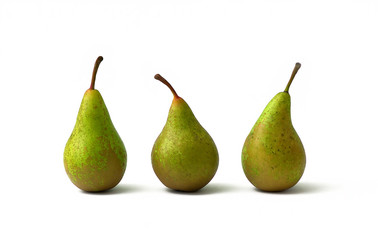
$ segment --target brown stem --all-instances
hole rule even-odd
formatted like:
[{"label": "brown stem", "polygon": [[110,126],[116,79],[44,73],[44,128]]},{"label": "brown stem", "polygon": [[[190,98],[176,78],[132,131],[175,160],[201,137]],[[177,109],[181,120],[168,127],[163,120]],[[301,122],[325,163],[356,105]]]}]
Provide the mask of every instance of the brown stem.
[{"label": "brown stem", "polygon": [[284,91],[285,92],[287,92],[288,94],[289,88],[294,78],[301,66],[301,64],[297,62],[293,70],[292,74],[288,83]]},{"label": "brown stem", "polygon": [[99,56],[96,61],[94,67],[92,77],[91,84],[89,89],[94,90],[95,82],[97,73],[99,66],[103,59],[103,57],[101,56]]},{"label": "brown stem", "polygon": [[174,97],[178,98],[179,97],[174,89],[168,81],[159,74],[156,74],[154,77],[155,79],[160,81],[166,85],[171,91],[173,93]]}]

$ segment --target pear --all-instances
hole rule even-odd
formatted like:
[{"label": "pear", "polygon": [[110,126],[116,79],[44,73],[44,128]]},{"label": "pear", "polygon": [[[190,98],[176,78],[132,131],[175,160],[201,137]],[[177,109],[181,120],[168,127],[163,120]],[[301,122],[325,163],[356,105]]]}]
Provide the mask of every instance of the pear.
[{"label": "pear", "polygon": [[175,91],[168,81],[157,73],[154,78],[165,84],[171,91],[174,97],[171,105],[166,123],[162,131],[156,140],[153,147],[151,156],[153,169],[160,181],[167,187],[176,190],[189,192],[199,190],[208,184],[214,176],[217,170],[219,162],[218,152],[214,141],[204,128],[199,123],[188,105]]},{"label": "pear", "polygon": [[112,122],[108,111],[100,92],[94,88],[97,71],[100,64],[103,59],[101,56],[97,58],[94,68],[90,87],[85,93],[81,103],[74,129],[65,147],[64,154],[64,164],[66,172],[71,181],[79,188],[85,191],[92,192],[104,191],[114,187],[119,183],[123,176],[126,168],[127,153],[125,147]]},{"label": "pear", "polygon": [[288,92],[290,86],[297,72],[301,66],[301,63],[296,63],[294,70],[284,92],[278,93],[268,104],[255,124],[245,141],[242,152],[242,164],[244,172],[249,181],[257,188],[264,191],[283,191],[293,186],[299,181],[303,174],[305,168],[306,160],[305,151],[302,143],[292,124],[290,111],[291,103],[290,96]]}]

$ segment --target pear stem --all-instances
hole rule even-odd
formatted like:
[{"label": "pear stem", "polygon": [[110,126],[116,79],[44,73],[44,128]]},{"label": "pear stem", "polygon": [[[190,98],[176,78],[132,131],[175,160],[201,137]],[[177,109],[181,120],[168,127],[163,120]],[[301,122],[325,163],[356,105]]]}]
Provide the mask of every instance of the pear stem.
[{"label": "pear stem", "polygon": [[284,91],[284,92],[288,93],[289,89],[290,86],[294,78],[301,66],[301,64],[297,62],[298,63],[296,63],[291,76],[289,81]]},{"label": "pear stem", "polygon": [[103,60],[103,57],[101,56],[99,56],[96,61],[94,67],[92,77],[91,84],[89,89],[94,90],[95,82],[98,69],[100,64]]},{"label": "pear stem", "polygon": [[168,87],[171,91],[175,98],[179,98],[179,97],[174,89],[168,81],[159,74],[156,74],[154,77],[155,79],[160,81]]}]

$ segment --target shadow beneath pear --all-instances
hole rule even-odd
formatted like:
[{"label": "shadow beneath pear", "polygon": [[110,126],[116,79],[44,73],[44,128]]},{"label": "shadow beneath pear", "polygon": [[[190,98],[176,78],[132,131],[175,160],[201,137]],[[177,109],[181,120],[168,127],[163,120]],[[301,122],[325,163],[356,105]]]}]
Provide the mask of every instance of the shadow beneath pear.
[{"label": "shadow beneath pear", "polygon": [[105,191],[97,192],[87,192],[82,190],[81,192],[85,194],[94,195],[110,195],[123,194],[132,193],[136,192],[143,191],[143,187],[137,185],[123,184],[118,184],[118,185],[111,189]]},{"label": "shadow beneath pear", "polygon": [[328,185],[312,183],[304,182],[302,183],[298,183],[294,186],[289,189],[285,190],[286,191],[272,192],[265,191],[255,188],[254,187],[254,191],[267,194],[289,195],[296,194],[311,194],[318,193],[322,192],[329,191],[331,187]]},{"label": "shadow beneath pear", "polygon": [[197,191],[191,192],[180,191],[167,188],[165,188],[165,191],[169,193],[181,195],[207,195],[224,193],[237,191],[241,189],[240,188],[229,184],[224,184],[216,183],[212,184],[210,183],[201,189]]}]

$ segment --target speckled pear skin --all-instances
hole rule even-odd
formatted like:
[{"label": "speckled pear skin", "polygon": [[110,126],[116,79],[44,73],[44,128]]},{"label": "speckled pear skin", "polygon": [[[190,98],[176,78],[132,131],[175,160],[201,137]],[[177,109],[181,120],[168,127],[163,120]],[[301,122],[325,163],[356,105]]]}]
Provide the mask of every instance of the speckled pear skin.
[{"label": "speckled pear skin", "polygon": [[306,161],[305,151],[301,141],[291,122],[290,107],[290,94],[283,92],[277,94],[268,104],[252,129],[245,142],[242,153],[242,164],[244,172],[249,181],[256,187],[265,191],[280,191],[285,190],[295,185],[300,179],[304,172]]},{"label": "speckled pear skin", "polygon": [[288,84],[287,91],[279,93],[270,101],[253,127],[245,141],[242,152],[242,164],[244,172],[249,181],[257,188],[264,191],[282,191],[292,187],[298,182],[303,175],[306,163],[306,157],[303,145],[299,137],[292,124],[291,117],[291,100],[288,89],[295,75],[296,71],[292,76],[291,80]]},{"label": "speckled pear skin", "polygon": [[104,191],[113,188],[119,183],[123,176],[126,168],[127,153],[125,147],[112,122],[109,113],[102,97],[99,91],[94,89],[94,85],[95,77],[99,63],[103,60],[100,56],[96,62],[92,81],[91,88],[86,91],[82,100],[74,129],[69,139],[66,144],[64,152],[64,164],[66,172],[71,181],[79,188],[85,191],[92,192]]},{"label": "speckled pear skin", "polygon": [[174,97],[169,113],[167,121],[162,131],[155,142],[152,151],[152,164],[154,172],[162,183],[167,187],[175,190],[191,192],[199,190],[208,184],[214,176],[217,170],[219,162],[218,152],[215,144],[212,138],[196,119],[192,111],[186,102],[181,97]]}]

